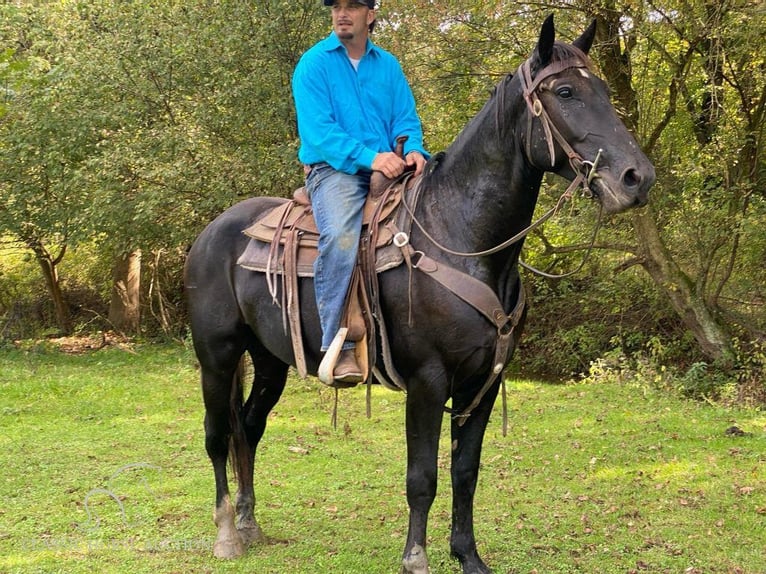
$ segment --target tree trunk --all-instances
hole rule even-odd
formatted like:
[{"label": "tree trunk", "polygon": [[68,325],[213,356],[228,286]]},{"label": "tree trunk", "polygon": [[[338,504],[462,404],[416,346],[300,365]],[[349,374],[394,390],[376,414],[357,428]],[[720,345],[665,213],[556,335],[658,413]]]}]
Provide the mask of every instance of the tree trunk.
[{"label": "tree trunk", "polygon": [[109,320],[115,329],[125,334],[138,334],[140,326],[140,291],[141,269],[141,250],[136,250],[128,254],[117,258],[114,264],[112,276],[113,280],[112,292],[109,313]]},{"label": "tree trunk", "polygon": [[[691,331],[705,355],[726,365],[731,363],[733,356],[731,338],[706,301],[702,287],[685,274],[663,242],[652,211],[650,207],[634,212],[633,223],[636,234],[641,264],[667,298],[687,328]],[[615,8],[614,2],[605,2],[597,13],[601,43],[597,45],[598,56],[605,76],[612,87],[617,106],[625,111],[624,121],[640,142],[638,127],[640,123],[639,110],[632,77],[630,51],[636,39],[629,35],[621,43],[619,33],[620,11]]]},{"label": "tree trunk", "polygon": [[53,259],[46,253],[33,249],[35,251],[36,259],[41,269],[46,282],[46,285],[52,301],[57,324],[63,335],[68,335],[72,333],[71,315],[63,293],[59,279],[57,265],[57,261]]},{"label": "tree trunk", "polygon": [[56,322],[63,335],[69,335],[72,331],[71,315],[62,290],[58,274],[58,265],[63,259],[67,250],[66,241],[61,244],[58,256],[54,257],[39,238],[33,232],[31,227],[29,232],[21,237],[22,241],[34,254],[43,274],[49,294],[54,307]]},{"label": "tree trunk", "polygon": [[687,328],[691,331],[705,355],[728,366],[733,359],[734,354],[731,344],[731,337],[714,315],[705,301],[704,295],[692,279],[681,270],[663,243],[650,208],[635,212],[633,219],[634,227],[637,233],[640,259],[642,265],[652,278],[654,282],[668,298],[671,304]]}]

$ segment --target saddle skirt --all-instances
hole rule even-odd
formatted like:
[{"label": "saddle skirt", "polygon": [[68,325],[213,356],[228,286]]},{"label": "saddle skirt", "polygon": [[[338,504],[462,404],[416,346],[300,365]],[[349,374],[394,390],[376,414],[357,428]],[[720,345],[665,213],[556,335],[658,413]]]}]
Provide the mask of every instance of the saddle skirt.
[{"label": "saddle skirt", "polygon": [[[311,206],[304,187],[296,191],[292,200],[287,200],[273,208],[242,231],[251,238],[237,261],[238,265],[249,270],[264,273],[274,303],[282,307],[283,321],[289,328],[297,372],[304,379],[308,374],[302,331],[298,282],[300,277],[314,277],[313,265],[318,255],[319,234],[314,220]],[[366,342],[376,340],[376,326],[372,318],[377,304],[377,274],[400,265],[406,260],[401,246],[405,233],[397,230],[409,231],[411,222],[406,211],[399,208],[403,201],[403,193],[413,185],[411,177],[403,176],[398,182],[391,182],[382,190],[372,187],[364,207],[362,231],[357,266],[347,299],[344,320],[347,340],[357,342],[357,354],[365,355],[360,362],[364,370],[364,378],[368,380],[374,368],[376,347]],[[385,377],[376,369],[376,377],[390,388],[399,389],[406,388],[391,366],[387,378],[395,382],[387,382]],[[329,375],[322,377],[324,360],[319,373],[321,381],[331,384],[333,368],[329,368]],[[388,367],[391,363],[386,341],[383,352]],[[383,322],[379,317],[382,338],[386,338]],[[398,233],[400,241],[393,241]],[[281,284],[281,296],[277,295]]]},{"label": "saddle skirt", "polygon": [[[287,250],[295,253],[295,262],[287,261],[287,270],[294,269],[298,277],[314,277],[313,263],[317,257],[319,236],[306,190],[303,186],[296,191],[292,200],[285,199],[284,202],[266,213],[242,232],[251,239],[238,259],[237,264],[249,270],[272,274],[284,275],[286,267],[285,255]],[[374,237],[375,243],[375,271],[379,273],[397,266],[404,262],[401,250],[393,244],[394,228],[388,225],[396,216],[402,201],[402,185],[392,186],[385,194],[374,197],[370,194],[364,206],[362,240],[363,245]]]}]

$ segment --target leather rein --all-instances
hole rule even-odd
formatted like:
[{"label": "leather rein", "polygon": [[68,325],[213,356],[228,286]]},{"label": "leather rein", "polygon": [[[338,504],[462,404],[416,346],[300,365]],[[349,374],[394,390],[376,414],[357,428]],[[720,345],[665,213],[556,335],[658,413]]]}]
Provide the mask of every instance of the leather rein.
[{"label": "leather rein", "polygon": [[[521,64],[517,72],[521,82],[524,98],[531,113],[528,117],[527,127],[526,148],[527,159],[532,164],[530,144],[533,119],[538,118],[542,124],[551,159],[551,165],[555,166],[555,142],[563,149],[576,176],[559,198],[554,206],[527,227],[508,239],[493,247],[482,251],[470,252],[455,251],[442,244],[429,233],[415,215],[414,210],[403,197],[403,204],[415,225],[433,245],[443,252],[459,257],[481,257],[497,253],[520,241],[560,211],[564,204],[572,198],[576,189],[582,187],[585,197],[593,197],[589,184],[598,176],[597,171],[602,149],[593,161],[585,160],[566,140],[550,118],[538,96],[537,91],[542,81],[567,69],[574,68],[590,69],[587,56],[583,52],[581,56],[551,63],[538,73],[534,80],[531,79],[530,59]],[[570,48],[580,52],[576,47]]]}]

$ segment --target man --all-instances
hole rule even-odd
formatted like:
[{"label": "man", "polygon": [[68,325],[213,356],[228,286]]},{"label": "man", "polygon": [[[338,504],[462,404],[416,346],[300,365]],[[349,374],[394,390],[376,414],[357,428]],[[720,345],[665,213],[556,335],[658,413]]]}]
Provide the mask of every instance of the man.
[{"label": "man", "polygon": [[[295,69],[292,81],[301,144],[298,155],[307,170],[306,186],[319,232],[319,254],[314,266],[316,298],[322,331],[321,351],[327,351],[340,326],[345,300],[356,261],[362,221],[362,210],[368,192],[371,173],[376,169],[391,179],[400,176],[409,165],[418,176],[423,170],[427,156],[423,143],[421,124],[416,112],[413,94],[396,58],[371,42],[368,36],[375,24],[375,0],[323,0],[325,6],[331,6],[333,32],[304,53]],[[354,342],[345,341],[332,376],[337,386],[352,386],[363,379],[354,355]],[[394,151],[397,136],[407,136],[403,160]]]}]

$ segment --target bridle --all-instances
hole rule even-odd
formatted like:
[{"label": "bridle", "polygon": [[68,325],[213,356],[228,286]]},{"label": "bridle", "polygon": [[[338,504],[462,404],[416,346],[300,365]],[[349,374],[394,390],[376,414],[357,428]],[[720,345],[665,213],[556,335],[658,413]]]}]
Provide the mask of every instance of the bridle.
[{"label": "bridle", "polygon": [[[416,217],[414,206],[410,206],[403,196],[402,202],[412,221],[428,240],[441,251],[458,257],[481,257],[497,253],[505,249],[524,238],[561,210],[564,204],[573,197],[576,190],[581,186],[585,197],[593,197],[590,184],[597,176],[598,164],[603,150],[599,150],[593,161],[585,160],[566,140],[551,119],[538,95],[538,90],[543,80],[571,68],[582,68],[590,70],[589,60],[585,53],[572,45],[570,49],[576,52],[575,56],[548,64],[532,80],[531,73],[531,59],[527,60],[519,66],[517,73],[521,83],[524,98],[529,110],[527,126],[527,135],[525,144],[527,160],[531,163],[531,134],[534,120],[539,119],[542,125],[551,160],[551,165],[555,167],[555,142],[559,145],[566,154],[575,177],[553,207],[523,230],[494,247],[479,252],[462,252],[453,250],[443,245],[430,234]],[[575,270],[562,275],[552,275],[534,268],[519,260],[520,265],[531,272],[550,278],[560,278],[575,274],[583,267],[593,247],[601,218],[601,209],[589,247],[582,262]],[[403,242],[409,241],[407,237],[398,239]]]},{"label": "bridle", "polygon": [[523,95],[529,111],[525,144],[527,160],[532,164],[531,141],[531,135],[534,118],[539,119],[542,125],[549,152],[552,167],[556,166],[556,154],[554,142],[558,143],[567,156],[571,167],[576,176],[566,192],[571,192],[581,185],[587,197],[591,197],[592,193],[589,186],[592,181],[597,175],[597,166],[603,150],[600,150],[593,161],[586,160],[576,151],[572,147],[552,121],[539,97],[538,91],[543,81],[568,69],[577,68],[591,71],[588,57],[581,51],[572,45],[571,50],[575,51],[576,55],[569,58],[551,63],[544,68],[532,79],[531,70],[531,59],[527,60],[519,66],[518,73],[522,88]]},{"label": "bridle", "polygon": [[[572,147],[552,121],[539,97],[538,90],[544,80],[571,68],[577,68],[592,71],[586,54],[574,46],[569,47],[575,52],[575,56],[548,64],[532,79],[530,58],[521,64],[518,72],[525,101],[529,110],[525,143],[527,160],[532,164],[531,143],[531,136],[534,118],[539,119],[542,125],[552,167],[556,166],[556,153],[554,141],[558,144],[567,156],[571,168],[576,175],[553,209],[551,215],[557,212],[563,202],[571,198],[578,187],[582,187],[583,193],[588,199],[594,196],[589,184],[597,177],[597,169],[603,150],[599,149],[593,161],[586,160]],[[524,268],[538,275],[555,279],[567,277],[578,273],[584,266],[592,251],[601,222],[602,209],[599,213],[588,248],[579,266],[573,270],[562,274],[551,274],[535,268],[520,260],[519,264]],[[529,226],[527,233],[535,227]]]}]

